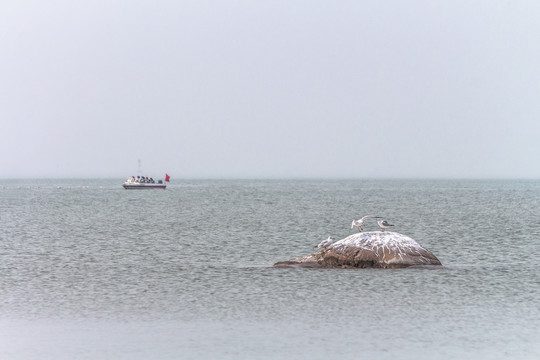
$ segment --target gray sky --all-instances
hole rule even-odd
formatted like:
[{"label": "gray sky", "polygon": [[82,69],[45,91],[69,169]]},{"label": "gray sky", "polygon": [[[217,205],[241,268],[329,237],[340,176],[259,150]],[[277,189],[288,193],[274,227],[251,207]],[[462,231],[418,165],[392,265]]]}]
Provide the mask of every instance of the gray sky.
[{"label": "gray sky", "polygon": [[222,1],[133,1],[43,1],[9,0],[0,2],[0,177],[126,177],[136,173],[139,158],[145,173],[160,179],[166,171],[175,178],[390,177],[540,178],[540,1]]}]

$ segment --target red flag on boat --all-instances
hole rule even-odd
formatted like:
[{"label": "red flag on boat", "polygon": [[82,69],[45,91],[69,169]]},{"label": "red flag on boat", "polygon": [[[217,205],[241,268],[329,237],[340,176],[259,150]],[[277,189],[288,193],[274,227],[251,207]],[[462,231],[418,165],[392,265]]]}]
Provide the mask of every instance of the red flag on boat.
[{"label": "red flag on boat", "polygon": [[167,173],[165,176],[165,182],[169,182],[170,178],[170,177]]}]

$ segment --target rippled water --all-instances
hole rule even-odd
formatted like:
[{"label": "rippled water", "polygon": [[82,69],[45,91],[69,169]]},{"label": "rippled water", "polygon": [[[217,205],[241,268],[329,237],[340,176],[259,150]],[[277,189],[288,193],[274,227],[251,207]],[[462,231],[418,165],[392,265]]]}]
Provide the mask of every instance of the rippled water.
[{"label": "rippled water", "polygon": [[[279,359],[283,358],[310,359],[342,358],[417,359],[531,359],[540,358],[540,264],[540,181],[406,181],[402,180],[300,181],[177,181],[164,190],[125,191],[120,180],[0,180],[0,359]],[[314,252],[313,246],[330,235],[340,239],[351,234],[350,221],[367,214],[382,215],[397,226],[392,230],[408,235],[435,254],[447,268],[443,270],[363,270],[273,269],[274,262]],[[364,228],[377,230],[375,221]]]}]

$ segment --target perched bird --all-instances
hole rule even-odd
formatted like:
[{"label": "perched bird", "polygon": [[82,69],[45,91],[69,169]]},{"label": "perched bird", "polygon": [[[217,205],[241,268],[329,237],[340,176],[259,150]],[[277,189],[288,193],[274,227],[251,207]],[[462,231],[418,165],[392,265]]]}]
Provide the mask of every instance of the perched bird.
[{"label": "perched bird", "polygon": [[370,218],[380,218],[379,216],[367,215],[358,220],[353,220],[351,227],[351,229],[356,226],[357,227],[359,232],[363,231],[363,228],[362,228],[364,220]]},{"label": "perched bird", "polygon": [[384,229],[394,225],[387,222],[386,220],[382,219],[378,219],[377,222],[379,226],[382,230],[383,232],[386,230]]},{"label": "perched bird", "polygon": [[315,246],[315,248],[326,248],[324,247],[328,246],[333,243],[335,239],[333,237],[329,236],[327,239],[322,241],[319,245]]}]

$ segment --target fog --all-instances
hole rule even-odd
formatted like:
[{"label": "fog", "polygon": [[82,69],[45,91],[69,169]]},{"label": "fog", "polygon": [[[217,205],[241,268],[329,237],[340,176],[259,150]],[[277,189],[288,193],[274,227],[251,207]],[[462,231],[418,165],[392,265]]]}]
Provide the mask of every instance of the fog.
[{"label": "fog", "polygon": [[540,3],[525,1],[338,1],[200,1],[8,1],[0,3],[0,178],[49,177],[124,177],[136,174],[139,158],[144,173],[158,178],[166,172],[178,178],[539,178],[540,149]]}]

